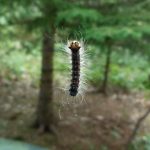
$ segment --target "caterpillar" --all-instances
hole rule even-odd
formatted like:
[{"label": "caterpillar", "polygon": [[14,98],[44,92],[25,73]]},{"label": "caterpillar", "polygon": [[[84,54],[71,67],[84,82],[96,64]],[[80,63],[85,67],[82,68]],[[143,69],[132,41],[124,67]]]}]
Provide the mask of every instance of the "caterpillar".
[{"label": "caterpillar", "polygon": [[86,90],[87,85],[86,82],[87,63],[87,53],[85,53],[84,48],[83,40],[78,41],[74,40],[68,40],[67,44],[65,44],[62,50],[62,51],[64,55],[63,56],[61,55],[63,58],[63,62],[67,69],[66,76],[63,80],[62,82],[64,86],[64,87],[58,89],[62,89],[66,94],[66,96],[71,96],[71,97],[67,97],[67,99],[73,97],[71,98],[77,98],[79,99],[84,97],[84,93]]},{"label": "caterpillar", "polygon": [[80,81],[80,53],[79,53],[81,46],[79,42],[77,41],[72,41],[69,46],[68,48],[71,50],[71,54],[72,66],[72,71],[71,76],[72,76],[69,92],[70,96],[76,96],[78,94],[78,90]]},{"label": "caterpillar", "polygon": [[[63,94],[61,94],[59,100],[61,100],[61,104],[62,104],[59,109],[59,116],[61,120],[62,116],[63,109],[66,109],[66,106],[68,106],[66,110],[71,109],[72,112],[73,110],[74,115],[77,116],[77,112],[76,107],[80,105],[83,101],[84,102],[86,103],[85,99],[84,95],[85,97],[84,91],[85,93],[87,85],[86,83],[86,79],[87,63],[88,62],[87,59],[88,58],[87,51],[84,51],[84,41],[81,39],[80,41],[72,40],[67,42],[67,44],[65,44],[62,50],[64,50],[61,52],[64,52],[62,58],[63,57],[63,63],[66,64],[67,67],[66,78],[63,78],[63,82],[64,88],[60,88],[63,90]],[[58,94],[56,92],[57,96],[58,98]],[[69,80],[68,78],[69,76]],[[65,94],[64,92],[65,90]],[[71,63],[68,63],[69,62]],[[71,65],[68,65],[69,64]]]}]

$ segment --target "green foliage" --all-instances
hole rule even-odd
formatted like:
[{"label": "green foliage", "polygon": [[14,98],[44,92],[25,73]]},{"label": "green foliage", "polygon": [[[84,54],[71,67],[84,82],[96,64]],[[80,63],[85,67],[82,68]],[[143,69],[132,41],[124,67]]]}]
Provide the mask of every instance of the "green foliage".
[{"label": "green foliage", "polygon": [[149,150],[150,148],[150,136],[142,136],[144,137],[140,137],[135,140],[130,147],[129,150]]},{"label": "green foliage", "polygon": [[[137,0],[133,1],[105,0],[97,0],[93,2],[88,2],[84,0],[71,1],[65,0],[39,0],[35,1],[27,0],[26,1],[22,0],[1,0],[0,11],[0,27],[1,31],[0,40],[0,67],[2,68],[1,75],[6,77],[11,74],[15,74],[17,76],[21,76],[27,72],[28,75],[34,78],[39,77],[40,68],[40,56],[39,51],[42,47],[41,44],[42,36],[41,31],[48,29],[52,30],[52,26],[56,31],[56,49],[58,49],[59,40],[67,39],[68,35],[72,35],[69,37],[76,37],[77,32],[81,32],[84,38],[88,43],[90,55],[88,62],[89,64],[88,81],[95,86],[99,86],[104,77],[103,75],[105,64],[107,44],[105,40],[109,37],[112,42],[112,55],[110,69],[109,82],[111,85],[123,87],[131,89],[133,88],[140,89],[149,88],[150,86],[148,79],[150,73],[149,66],[150,53],[149,49],[150,47],[149,40],[150,30],[149,26],[150,16],[148,13],[149,9],[148,0],[140,1]],[[68,72],[67,64],[64,63],[63,53],[56,51],[54,62],[54,75],[56,80],[62,80],[60,76],[64,76]],[[30,33],[27,29],[30,29]]]},{"label": "green foliage", "polygon": [[[112,80],[114,84],[118,85],[122,87],[125,87],[130,89],[135,88],[143,89],[147,87],[146,86],[144,83],[144,81],[148,81],[148,76],[150,72],[148,59],[145,55],[142,59],[141,56],[138,54],[133,54],[135,55],[130,54],[129,50],[126,50],[123,57],[121,57],[122,54],[120,53],[120,57],[118,54],[114,53],[112,58],[113,58],[111,67],[111,71],[110,80]],[[116,62],[116,64],[113,63]]]},{"label": "green foliage", "polygon": [[[129,49],[123,50],[125,49],[120,50],[116,48],[118,47],[114,47],[111,62],[109,80],[109,84],[116,86],[117,86],[128,89],[143,89],[148,88],[147,84],[149,83],[148,78],[148,77],[150,73],[149,64],[149,60],[148,56],[143,56],[141,57],[140,53],[134,54],[131,53]],[[90,66],[88,74],[88,81],[89,81],[95,86],[100,86],[101,81],[103,80],[103,76],[105,61],[105,51],[101,48],[99,53],[95,53],[97,54],[91,56],[90,59]],[[92,47],[88,49],[92,49],[89,51],[93,51],[97,49],[94,47],[93,49]]]},{"label": "green foliage", "polygon": [[89,26],[92,24],[96,23],[94,22],[98,22],[102,19],[102,15],[95,10],[93,9],[80,8],[76,7],[74,8],[68,9],[64,11],[62,11],[58,13],[57,24],[67,24],[75,26],[79,26],[83,25],[84,27]]},{"label": "green foliage", "polygon": [[28,78],[36,80],[39,79],[40,71],[40,60],[39,55],[37,58],[37,55],[26,54],[24,51],[20,52],[19,51],[15,51],[15,52],[3,55],[1,55],[0,64],[1,71],[0,76],[4,77],[8,79],[13,79],[14,77],[17,78],[21,78],[28,77]]},{"label": "green foliage", "polygon": [[[140,53],[134,54],[131,53],[129,49],[123,50],[119,50],[115,48],[112,56],[110,72],[109,79],[109,85],[116,86],[129,89],[149,89],[149,84],[148,77],[150,73],[149,65],[148,56],[141,56]],[[24,78],[25,76],[32,80],[36,82],[38,82],[40,74],[40,54],[35,48],[32,52],[28,52],[24,51],[16,50],[9,53],[4,53],[2,50],[0,53],[0,65],[1,71],[0,76],[10,79],[11,79],[15,76],[17,78]],[[103,79],[103,75],[105,62],[105,49],[104,51],[102,46],[98,52],[97,47],[91,47],[93,46],[89,47],[88,65],[87,77],[88,81],[92,86],[99,87]],[[54,78],[58,83],[62,84],[63,80],[62,81],[62,77],[68,78],[70,70],[68,69],[69,62],[67,62],[68,58],[67,57],[60,48],[63,46],[61,44],[57,44],[55,48],[56,49],[55,53],[54,62]],[[95,53],[92,52],[95,51]]]},{"label": "green foliage", "polygon": [[[0,43],[0,65],[1,71],[0,76],[7,79],[19,78],[23,78],[26,76],[35,80],[39,79],[40,73],[40,65],[39,46],[40,42],[38,39],[38,35],[37,33],[28,35],[28,34],[25,33],[23,29],[13,27],[9,27],[1,32],[1,38],[2,36]],[[17,32],[21,33],[21,35],[18,35]],[[19,36],[19,40],[18,38]]]},{"label": "green foliage", "polygon": [[104,4],[114,4],[118,2],[118,0],[101,0],[101,3]]},{"label": "green foliage", "polygon": [[107,26],[102,26],[104,27],[96,28],[92,28],[86,32],[86,38],[90,41],[100,42],[104,42],[107,37],[110,37],[114,42],[123,41],[129,38],[129,39],[133,40],[131,39],[137,40],[141,39],[144,33],[147,34],[149,34],[149,28],[146,26],[141,27],[143,28],[137,27],[129,27],[117,26],[113,27]]}]

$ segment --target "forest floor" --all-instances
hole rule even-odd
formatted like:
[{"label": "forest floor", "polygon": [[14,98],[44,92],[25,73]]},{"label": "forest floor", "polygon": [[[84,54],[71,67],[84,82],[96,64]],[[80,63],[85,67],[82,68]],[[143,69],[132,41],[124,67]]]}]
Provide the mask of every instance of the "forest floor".
[{"label": "forest floor", "polygon": [[[38,89],[32,85],[32,80],[31,82],[21,81],[23,82],[11,81],[4,80],[0,82],[1,89],[0,92],[0,137],[4,137],[18,140],[23,141],[42,146],[47,147],[51,150],[119,150],[123,149],[124,145],[129,137],[134,127],[137,120],[147,109],[150,105],[148,101],[145,99],[146,95],[142,92],[110,92],[107,96],[99,93],[89,93],[85,95],[83,100],[80,96],[76,99],[69,99],[61,92],[55,90],[54,96],[55,108],[55,112],[57,120],[57,126],[54,127],[55,135],[51,135],[48,133],[42,134],[38,131],[31,127],[34,121],[38,95]],[[148,116],[142,125],[139,132],[139,135],[144,135],[148,131],[150,131],[149,125],[150,121]]]}]

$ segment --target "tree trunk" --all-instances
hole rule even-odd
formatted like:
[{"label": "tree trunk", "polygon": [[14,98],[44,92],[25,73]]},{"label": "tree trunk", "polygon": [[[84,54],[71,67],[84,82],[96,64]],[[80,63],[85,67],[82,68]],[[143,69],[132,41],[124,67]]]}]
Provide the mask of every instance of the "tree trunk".
[{"label": "tree trunk", "polygon": [[[43,39],[42,56],[42,62],[41,77],[40,86],[39,99],[37,109],[37,116],[35,124],[35,127],[39,128],[41,132],[52,131],[52,128],[51,128],[54,122],[53,106],[52,102],[53,94],[53,86],[52,88],[53,82],[53,60],[54,42],[54,30],[51,30],[51,32],[48,32],[48,30],[46,30],[43,35]],[[50,35],[50,39],[49,37]]]},{"label": "tree trunk", "polygon": [[107,94],[108,79],[110,70],[111,56],[112,51],[111,46],[111,41],[110,40],[106,40],[107,47],[106,60],[105,66],[104,69],[104,73],[103,78],[104,76],[100,90],[100,92],[105,93],[103,94]]}]

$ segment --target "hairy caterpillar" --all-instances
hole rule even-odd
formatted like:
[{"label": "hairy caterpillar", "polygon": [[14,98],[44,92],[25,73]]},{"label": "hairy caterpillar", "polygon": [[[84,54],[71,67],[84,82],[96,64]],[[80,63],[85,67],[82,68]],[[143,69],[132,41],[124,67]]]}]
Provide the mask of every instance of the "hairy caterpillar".
[{"label": "hairy caterpillar", "polygon": [[66,67],[66,73],[62,75],[62,83],[63,88],[59,88],[57,89],[61,89],[66,92],[65,93],[66,96],[70,96],[68,98],[70,99],[71,97],[74,98],[81,96],[83,97],[83,94],[86,89],[85,88],[85,74],[87,69],[87,65],[84,63],[87,63],[86,58],[85,52],[84,49],[83,41],[78,41],[70,40],[72,41],[68,41],[67,44],[66,43],[62,49],[62,45],[61,44],[62,51],[59,51],[64,53],[60,53],[60,57],[62,57],[61,61],[62,60],[63,61],[62,64],[63,65]]},{"label": "hairy caterpillar", "polygon": [[[72,111],[75,116],[77,115],[77,111],[76,108],[84,102],[86,103],[84,95],[85,87],[85,75],[87,68],[87,63],[86,58],[87,58],[85,54],[83,41],[81,40],[82,41],[71,40],[73,41],[68,41],[68,42],[62,50],[64,50],[61,52],[65,52],[61,56],[63,59],[63,65],[67,66],[66,68],[66,72],[65,76],[63,76],[62,81],[64,88],[60,88],[64,91],[60,95],[57,94],[57,97],[60,101],[61,99],[61,105],[59,109],[59,117],[62,118],[63,112],[68,111],[69,108],[71,112]],[[59,99],[58,96],[60,96]],[[64,92],[65,90],[65,94]],[[61,47],[62,49],[62,46]]]},{"label": "hairy caterpillar", "polygon": [[80,55],[79,51],[81,47],[79,42],[77,41],[72,41],[69,46],[70,51],[71,49],[71,54],[72,58],[71,56],[72,62],[72,75],[71,73],[72,77],[69,91],[70,96],[76,96],[78,92],[78,90],[80,79]]},{"label": "hairy caterpillar", "polygon": [[71,78],[69,88],[69,95],[73,97],[80,96],[78,95],[83,96],[84,91],[86,90],[85,87],[85,75],[87,68],[87,64],[84,63],[87,63],[86,58],[87,58],[85,54],[84,45],[82,40],[80,41],[76,41],[76,40],[74,41],[68,41],[68,43],[66,47],[66,51],[69,55],[70,61],[71,65],[70,63]]}]

